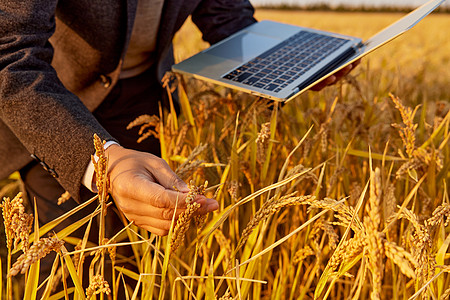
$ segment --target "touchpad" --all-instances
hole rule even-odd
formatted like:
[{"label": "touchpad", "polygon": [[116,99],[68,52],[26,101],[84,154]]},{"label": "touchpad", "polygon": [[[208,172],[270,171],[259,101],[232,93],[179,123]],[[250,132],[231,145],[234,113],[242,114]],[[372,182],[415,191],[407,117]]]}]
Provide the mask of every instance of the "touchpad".
[{"label": "touchpad", "polygon": [[258,55],[263,53],[274,46],[281,42],[279,39],[269,37],[249,32],[242,32],[231,39],[215,46],[205,51],[205,53],[219,57],[227,59],[236,60],[234,61],[244,62]]}]

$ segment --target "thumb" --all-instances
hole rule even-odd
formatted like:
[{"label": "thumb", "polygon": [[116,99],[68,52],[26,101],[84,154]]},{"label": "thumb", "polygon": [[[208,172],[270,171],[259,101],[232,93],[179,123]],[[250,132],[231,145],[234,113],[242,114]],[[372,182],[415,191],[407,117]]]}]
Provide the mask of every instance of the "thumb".
[{"label": "thumb", "polygon": [[167,163],[167,162],[160,158],[158,158],[160,164],[156,171],[151,173],[159,183],[167,189],[176,190],[185,193],[189,192],[189,188],[185,182],[175,174]]},{"label": "thumb", "polygon": [[174,188],[179,191],[185,193],[189,192],[190,191],[187,184],[174,173],[173,172],[174,176],[174,183],[172,188]]}]

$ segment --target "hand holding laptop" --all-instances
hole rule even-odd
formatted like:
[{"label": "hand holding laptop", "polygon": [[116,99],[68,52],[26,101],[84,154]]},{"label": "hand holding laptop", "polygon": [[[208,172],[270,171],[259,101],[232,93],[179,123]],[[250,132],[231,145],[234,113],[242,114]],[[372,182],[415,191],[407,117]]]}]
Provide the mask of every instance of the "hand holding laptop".
[{"label": "hand holding laptop", "polygon": [[336,84],[336,83],[352,71],[360,63],[360,59],[356,61],[347,66],[336,73],[326,78],[311,88],[310,89],[310,90],[315,91],[319,91],[328,86]]}]

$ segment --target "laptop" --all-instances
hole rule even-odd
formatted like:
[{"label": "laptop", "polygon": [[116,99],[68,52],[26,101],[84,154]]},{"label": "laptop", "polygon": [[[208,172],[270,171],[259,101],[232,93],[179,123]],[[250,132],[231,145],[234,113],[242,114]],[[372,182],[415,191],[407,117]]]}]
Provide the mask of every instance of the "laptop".
[{"label": "laptop", "polygon": [[322,80],[395,38],[411,28],[440,5],[446,0],[431,0],[365,41],[360,38],[270,21],[262,21],[249,26],[205,50],[173,66],[172,70],[179,73],[191,75],[197,78],[273,100],[287,102],[304,92]]}]

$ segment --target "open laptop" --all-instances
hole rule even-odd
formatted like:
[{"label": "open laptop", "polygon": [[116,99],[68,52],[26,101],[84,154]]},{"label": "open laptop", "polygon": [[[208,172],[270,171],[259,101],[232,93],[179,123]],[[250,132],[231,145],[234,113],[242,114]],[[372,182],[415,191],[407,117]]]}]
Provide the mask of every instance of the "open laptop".
[{"label": "open laptop", "polygon": [[197,78],[267,98],[285,102],[290,100],[307,90],[322,80],[395,38],[411,28],[446,0],[431,0],[426,3],[364,42],[359,38],[307,28],[269,21],[263,21],[253,24],[205,50],[173,66],[173,71],[192,75]]}]

